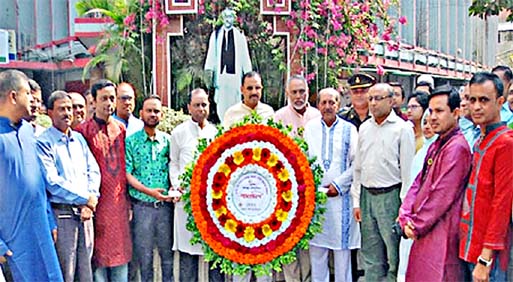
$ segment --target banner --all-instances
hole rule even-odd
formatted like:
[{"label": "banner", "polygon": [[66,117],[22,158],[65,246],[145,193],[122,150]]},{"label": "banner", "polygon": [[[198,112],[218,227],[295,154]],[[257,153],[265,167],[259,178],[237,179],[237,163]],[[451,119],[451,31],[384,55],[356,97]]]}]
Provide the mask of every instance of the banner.
[{"label": "banner", "polygon": [[0,28],[0,64],[8,64],[9,62],[9,32],[6,30],[1,30]]}]

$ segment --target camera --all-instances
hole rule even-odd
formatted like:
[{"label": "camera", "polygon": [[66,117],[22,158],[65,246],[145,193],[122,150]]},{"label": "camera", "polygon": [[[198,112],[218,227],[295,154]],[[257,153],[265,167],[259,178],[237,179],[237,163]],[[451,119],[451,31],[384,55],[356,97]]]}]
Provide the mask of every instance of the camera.
[{"label": "camera", "polygon": [[392,224],[392,233],[395,234],[400,240],[400,237],[404,237],[402,238],[407,239],[407,237],[400,225],[399,222],[394,222],[394,224]]}]

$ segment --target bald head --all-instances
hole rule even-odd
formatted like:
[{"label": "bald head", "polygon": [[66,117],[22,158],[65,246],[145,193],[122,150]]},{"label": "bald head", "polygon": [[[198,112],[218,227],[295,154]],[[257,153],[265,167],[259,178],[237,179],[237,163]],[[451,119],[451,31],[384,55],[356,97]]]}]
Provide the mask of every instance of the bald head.
[{"label": "bald head", "polygon": [[85,120],[86,116],[86,101],[82,94],[75,92],[71,92],[67,94],[71,97],[72,101],[73,113],[73,120],[71,126],[73,129]]},{"label": "bald head", "polygon": [[193,121],[199,124],[200,127],[203,127],[208,117],[209,113],[209,106],[210,106],[207,93],[201,88],[197,88],[192,91],[189,96],[189,100],[188,109],[189,113],[191,116]]},{"label": "bald head", "polygon": [[388,84],[384,83],[378,83],[370,88],[368,92],[368,98],[370,110],[375,120],[379,124],[390,114],[392,107],[393,102],[392,99],[394,92],[393,87]]},{"label": "bald head", "polygon": [[124,120],[128,120],[129,116],[132,114],[135,107],[135,91],[132,85],[126,82],[122,82],[117,86],[116,91],[116,115]]}]

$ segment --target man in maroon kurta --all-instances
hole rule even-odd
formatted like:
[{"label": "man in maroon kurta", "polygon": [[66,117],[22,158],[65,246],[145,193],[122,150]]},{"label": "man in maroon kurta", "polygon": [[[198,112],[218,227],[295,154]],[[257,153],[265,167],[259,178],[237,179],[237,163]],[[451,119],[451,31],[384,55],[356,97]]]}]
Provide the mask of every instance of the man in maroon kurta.
[{"label": "man in maroon kurta", "polygon": [[458,126],[459,107],[460,101],[459,94],[448,85],[435,89],[429,98],[429,108],[430,112],[429,121],[435,133],[439,134],[438,140],[429,147],[425,160],[423,168],[412,185],[400,209],[399,220],[406,236],[414,240],[409,259],[406,277],[406,281],[461,281],[463,277],[463,270],[461,262],[458,258],[458,237],[461,206],[468,174],[470,170],[471,155],[469,147],[464,136]]},{"label": "man in maroon kurta", "polygon": [[80,125],[77,129],[85,138],[100,167],[101,176],[100,197],[96,208],[95,219],[95,236],[93,262],[96,267],[94,275],[96,281],[127,281],[127,263],[131,260],[132,252],[132,245],[129,230],[129,204],[126,186],[125,153],[125,126],[112,118],[116,98],[115,85],[107,80],[101,80],[92,85],[91,92],[96,104],[96,112],[93,118]]},{"label": "man in maroon kurta", "polygon": [[503,86],[498,76],[491,73],[476,73],[469,82],[470,89],[469,105],[473,122],[481,127],[481,137],[474,146],[473,167],[466,191],[463,207],[460,226],[460,250],[459,255],[466,263],[467,276],[466,281],[505,281],[508,261],[508,248],[511,235],[511,217],[513,194],[513,132],[501,121],[500,110],[504,101],[503,92]]}]

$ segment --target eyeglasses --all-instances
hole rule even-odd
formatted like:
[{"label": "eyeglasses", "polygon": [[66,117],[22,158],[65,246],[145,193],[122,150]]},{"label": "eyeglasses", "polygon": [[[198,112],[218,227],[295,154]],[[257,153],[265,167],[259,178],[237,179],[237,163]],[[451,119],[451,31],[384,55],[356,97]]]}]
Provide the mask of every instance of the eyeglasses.
[{"label": "eyeglasses", "polygon": [[421,107],[422,106],[418,105],[412,104],[413,105],[408,105],[406,108],[409,110],[414,110]]},{"label": "eyeglasses", "polygon": [[392,97],[391,95],[385,95],[381,96],[368,96],[368,101],[371,102],[374,100],[378,102],[384,100],[384,99]]},{"label": "eyeglasses", "polygon": [[73,104],[72,107],[74,109],[83,109],[85,106],[81,104]]}]

